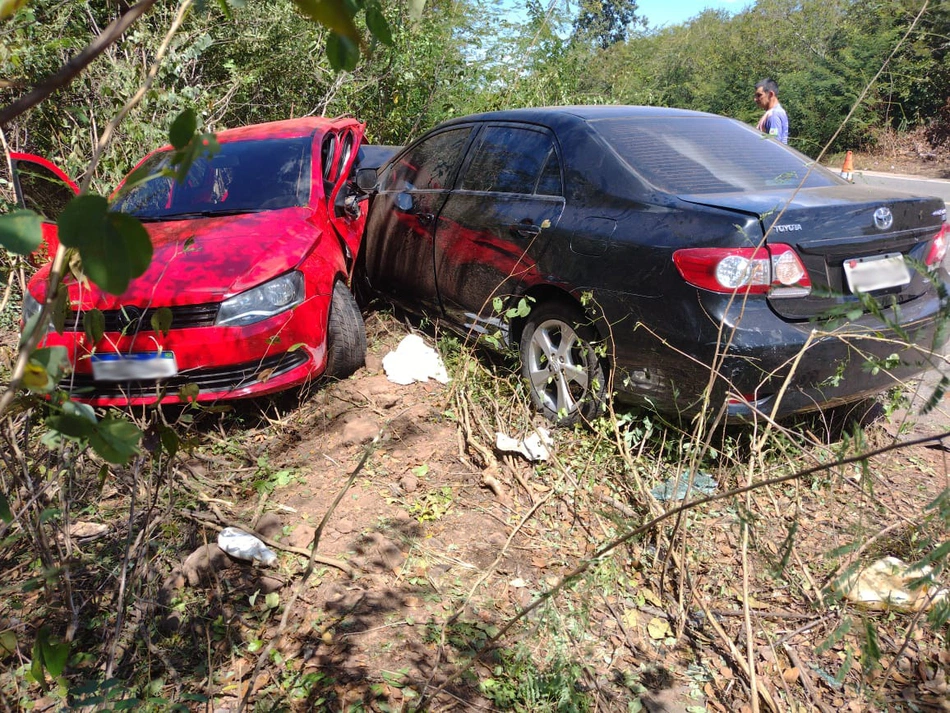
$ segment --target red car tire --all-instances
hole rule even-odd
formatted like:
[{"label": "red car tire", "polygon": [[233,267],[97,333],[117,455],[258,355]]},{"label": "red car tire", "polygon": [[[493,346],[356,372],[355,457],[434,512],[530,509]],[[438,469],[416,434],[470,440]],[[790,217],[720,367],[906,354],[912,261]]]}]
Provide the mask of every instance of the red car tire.
[{"label": "red car tire", "polygon": [[345,379],[365,364],[366,345],[365,327],[359,308],[353,295],[343,282],[338,281],[334,284],[328,321],[327,336],[327,360],[325,376],[338,379]]}]

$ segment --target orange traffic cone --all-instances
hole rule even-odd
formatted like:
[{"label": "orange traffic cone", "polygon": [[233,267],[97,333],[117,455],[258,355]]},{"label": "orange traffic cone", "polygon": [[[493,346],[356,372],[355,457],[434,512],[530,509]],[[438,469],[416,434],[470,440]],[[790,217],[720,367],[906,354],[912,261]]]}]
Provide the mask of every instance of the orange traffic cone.
[{"label": "orange traffic cone", "polygon": [[853,159],[852,150],[847,150],[843,166],[839,175],[846,180],[853,181]]}]

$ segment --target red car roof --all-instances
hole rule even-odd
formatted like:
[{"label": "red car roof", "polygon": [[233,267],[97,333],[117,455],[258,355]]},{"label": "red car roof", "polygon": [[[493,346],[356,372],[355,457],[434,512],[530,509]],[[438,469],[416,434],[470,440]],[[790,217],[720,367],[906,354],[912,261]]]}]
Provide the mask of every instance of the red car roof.
[{"label": "red car roof", "polygon": [[330,118],[313,116],[264,123],[224,130],[217,132],[217,138],[220,143],[237,140],[277,138],[293,138],[305,136],[334,127],[339,128],[361,124],[351,117]]}]

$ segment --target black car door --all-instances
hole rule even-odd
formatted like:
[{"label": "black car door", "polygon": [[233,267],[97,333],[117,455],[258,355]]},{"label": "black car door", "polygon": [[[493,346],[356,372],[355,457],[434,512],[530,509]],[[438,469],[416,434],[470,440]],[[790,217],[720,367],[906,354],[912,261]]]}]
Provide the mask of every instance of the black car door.
[{"label": "black car door", "polygon": [[366,229],[365,250],[367,275],[374,289],[415,310],[428,307],[439,310],[433,266],[433,240],[438,216],[454,181],[473,127],[468,125],[425,136],[397,157],[383,172]]},{"label": "black car door", "polygon": [[435,269],[440,297],[447,317],[462,329],[493,333],[502,325],[492,303],[494,297],[521,293],[529,286],[543,280],[536,262],[547,246],[563,211],[561,166],[554,136],[544,128],[525,124],[486,124],[477,138],[454,189],[440,213],[435,239]]}]

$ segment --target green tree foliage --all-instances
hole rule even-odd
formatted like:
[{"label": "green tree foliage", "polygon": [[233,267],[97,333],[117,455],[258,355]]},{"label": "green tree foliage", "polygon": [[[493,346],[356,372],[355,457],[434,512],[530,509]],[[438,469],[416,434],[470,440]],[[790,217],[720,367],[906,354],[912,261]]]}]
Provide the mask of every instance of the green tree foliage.
[{"label": "green tree foliage", "polygon": [[[728,115],[753,124],[760,112],[752,101],[752,87],[760,78],[773,77],[780,83],[780,99],[791,116],[792,145],[815,156],[834,136],[846,116],[870,84],[870,89],[832,145],[831,149],[859,148],[873,144],[882,127],[905,129],[927,124],[945,102],[949,68],[950,9],[946,3],[931,3],[905,41],[901,43],[923,5],[922,0],[761,0],[737,15],[708,10],[682,25],[637,34],[624,43],[592,51],[578,96],[600,95],[601,101],[686,107]],[[872,84],[880,68],[885,69]]]},{"label": "green tree foliage", "polygon": [[635,0],[582,0],[574,25],[575,32],[603,49],[627,40],[631,26],[644,23],[637,13],[637,4]]},{"label": "green tree foliage", "polygon": [[[191,13],[175,38],[147,99],[129,117],[103,161],[93,186],[103,193],[149,149],[162,143],[162,127],[185,108],[193,107],[208,130],[309,114],[352,114],[366,122],[372,142],[403,144],[443,119],[471,112],[509,107],[580,103],[623,103],[677,106],[725,114],[753,124],[760,114],[751,97],[754,83],[767,75],[779,81],[781,99],[791,115],[793,145],[815,156],[831,137],[913,22],[924,0],[760,0],[735,15],[710,9],[679,26],[648,30],[633,0],[589,0],[579,5],[526,0],[523,6],[470,0],[434,0],[421,6],[418,2],[356,3],[364,9],[353,19],[365,40],[352,71],[340,73],[325,51],[332,32],[300,12],[301,0],[258,0],[231,8],[209,3]],[[69,86],[6,129],[10,145],[54,157],[76,175],[85,169],[93,138],[140,83],[175,12],[173,5],[159,4]],[[831,148],[855,148],[872,144],[882,127],[909,128],[927,124],[945,103],[950,76],[950,5],[932,1],[916,27],[892,58]],[[0,102],[15,96],[55,70],[116,16],[119,6],[101,1],[39,0],[26,4],[0,27]],[[384,26],[375,36],[366,25]]]}]

